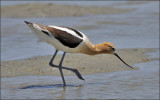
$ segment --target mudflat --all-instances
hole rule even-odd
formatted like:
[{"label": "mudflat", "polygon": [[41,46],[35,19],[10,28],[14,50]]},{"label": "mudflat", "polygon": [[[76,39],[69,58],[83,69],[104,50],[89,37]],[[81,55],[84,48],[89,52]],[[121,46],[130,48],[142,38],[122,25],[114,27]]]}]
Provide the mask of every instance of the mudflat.
[{"label": "mudflat", "polygon": [[93,15],[102,14],[112,14],[125,13],[130,12],[135,10],[135,8],[126,8],[128,9],[122,8],[107,7],[91,6],[86,6],[74,5],[58,4],[50,3],[46,4],[40,3],[29,3],[27,4],[19,4],[15,5],[3,6],[1,8],[1,17],[7,17],[18,18],[35,17],[58,17],[75,16]]},{"label": "mudflat", "polygon": [[[123,64],[116,56],[112,55],[104,54],[96,55],[92,56],[83,54],[67,54],[65,58],[63,64],[63,66],[73,68],[77,68],[82,75],[87,74],[99,73],[106,72],[121,71],[128,70],[132,70],[132,69]],[[57,68],[51,67],[49,66],[49,62],[52,56],[53,55],[50,55],[46,56],[39,56],[31,58],[21,60],[3,61],[1,63],[1,77],[13,77],[17,76],[36,75],[60,75],[59,71]],[[139,63],[147,62],[153,60],[148,56],[145,54],[149,52],[153,52],[158,49],[142,49],[136,48],[138,49],[123,49],[117,50],[117,52],[122,59],[135,68],[134,70],[135,70],[139,67],[134,66],[134,64]],[[74,73],[70,71],[66,70],[63,70],[65,76],[66,75],[74,75]],[[61,58],[61,55],[57,55],[57,56],[54,62],[56,64],[58,64]]]}]

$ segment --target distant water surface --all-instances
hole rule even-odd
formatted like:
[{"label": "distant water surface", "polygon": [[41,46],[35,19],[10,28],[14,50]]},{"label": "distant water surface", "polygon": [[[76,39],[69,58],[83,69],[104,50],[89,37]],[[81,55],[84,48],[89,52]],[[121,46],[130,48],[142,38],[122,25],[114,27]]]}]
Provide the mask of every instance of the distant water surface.
[{"label": "distant water surface", "polygon": [[[22,59],[30,57],[44,55],[48,55],[53,54],[54,50],[54,47],[44,42],[37,42],[37,38],[30,30],[25,24],[24,21],[25,20],[42,24],[47,25],[55,25],[72,27],[79,30],[80,31],[87,35],[87,36],[91,41],[92,43],[97,44],[105,41],[114,43],[118,49],[121,48],[159,48],[159,16],[154,13],[159,13],[157,2],[149,2],[145,3],[139,4],[132,6],[133,8],[137,8],[137,10],[132,12],[128,13],[109,15],[102,15],[75,17],[70,17],[48,18],[1,18],[1,34],[2,32],[1,39],[1,59],[2,61],[7,60]],[[112,5],[117,4],[112,2]],[[128,7],[126,6],[118,6],[121,7]]]}]

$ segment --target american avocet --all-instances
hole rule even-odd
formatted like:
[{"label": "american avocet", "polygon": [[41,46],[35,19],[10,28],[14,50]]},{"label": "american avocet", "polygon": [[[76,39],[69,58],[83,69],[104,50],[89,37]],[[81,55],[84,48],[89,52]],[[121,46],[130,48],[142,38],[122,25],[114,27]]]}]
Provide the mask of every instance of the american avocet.
[{"label": "american avocet", "polygon": [[[75,72],[78,78],[84,80],[83,78],[77,69],[75,69],[64,67],[62,65],[63,60],[65,56],[66,52],[71,53],[82,53],[90,55],[103,54],[111,54],[116,56],[125,64],[129,67],[133,69],[134,68],[130,66],[121,59],[115,51],[115,45],[109,42],[105,42],[100,44],[97,44],[93,45],[85,35],[79,31],[76,30],[68,27],[61,26],[57,26],[47,25],[49,26],[41,25],[36,23],[32,23],[27,21],[24,21],[38,37],[43,40],[52,45],[56,48],[56,50],[54,54],[49,63],[50,66],[54,67],[59,68],[60,72],[63,82],[64,86],[66,86],[66,85],[62,70],[63,69],[69,70]],[[59,64],[60,65],[56,65],[52,63],[56,55],[59,50],[60,50],[64,51],[63,55]]]}]

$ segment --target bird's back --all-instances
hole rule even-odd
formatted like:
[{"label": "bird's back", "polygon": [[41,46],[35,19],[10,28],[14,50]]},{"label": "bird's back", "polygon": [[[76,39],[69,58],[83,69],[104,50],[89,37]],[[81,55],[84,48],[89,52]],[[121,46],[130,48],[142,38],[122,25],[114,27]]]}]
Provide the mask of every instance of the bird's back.
[{"label": "bird's back", "polygon": [[34,32],[39,38],[54,46],[57,50],[61,50],[67,52],[73,53],[73,52],[77,53],[75,52],[81,52],[82,46],[84,47],[86,43],[85,43],[87,39],[88,42],[88,39],[83,33],[71,28],[62,26],[57,26],[49,25],[47,26],[34,23],[31,24],[33,25],[28,25]]}]

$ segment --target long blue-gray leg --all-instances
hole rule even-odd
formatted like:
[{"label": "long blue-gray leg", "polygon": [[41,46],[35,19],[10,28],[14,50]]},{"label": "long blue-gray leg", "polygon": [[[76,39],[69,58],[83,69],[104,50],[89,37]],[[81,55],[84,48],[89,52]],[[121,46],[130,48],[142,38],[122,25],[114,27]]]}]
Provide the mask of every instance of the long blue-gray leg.
[{"label": "long blue-gray leg", "polygon": [[[69,70],[75,73],[79,79],[85,80],[83,78],[77,69],[75,69],[64,67],[62,65],[62,61],[63,63],[62,58],[60,63],[61,63],[61,68],[64,69]],[[58,52],[58,50],[56,50],[54,54],[49,63],[50,66],[52,67],[59,68],[59,65],[57,65],[53,64],[53,60],[54,60]],[[63,54],[64,56],[66,55],[64,54]],[[64,59],[63,55],[62,57]]]},{"label": "long blue-gray leg", "polygon": [[60,62],[59,65],[59,69],[63,82],[64,86],[66,86],[65,80],[64,77],[62,70],[62,65],[66,52],[64,52]]}]

